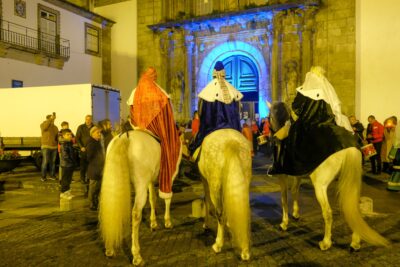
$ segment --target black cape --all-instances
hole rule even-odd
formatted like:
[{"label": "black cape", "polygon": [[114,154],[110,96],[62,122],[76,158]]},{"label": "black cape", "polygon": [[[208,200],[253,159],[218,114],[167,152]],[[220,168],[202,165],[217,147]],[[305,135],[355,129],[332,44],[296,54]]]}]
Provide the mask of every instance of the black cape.
[{"label": "black cape", "polygon": [[311,172],[327,158],[332,154],[348,147],[358,147],[357,139],[354,134],[342,127],[337,125],[335,121],[335,117],[329,104],[322,100],[315,100],[298,93],[292,105],[292,110],[299,118],[291,125],[288,137],[282,143],[280,161],[280,165],[283,173],[296,176],[300,175],[304,175]]}]

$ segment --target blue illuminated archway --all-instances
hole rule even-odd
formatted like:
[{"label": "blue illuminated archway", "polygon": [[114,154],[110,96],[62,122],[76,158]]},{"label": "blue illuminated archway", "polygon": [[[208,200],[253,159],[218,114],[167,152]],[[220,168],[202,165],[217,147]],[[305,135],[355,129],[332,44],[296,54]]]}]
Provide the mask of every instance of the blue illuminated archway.
[{"label": "blue illuminated archway", "polygon": [[266,101],[270,91],[269,84],[269,75],[267,70],[267,66],[263,55],[260,50],[253,46],[247,43],[240,41],[229,41],[218,46],[211,50],[208,54],[204,59],[202,63],[198,74],[197,85],[197,95],[200,90],[206,86],[209,81],[209,76],[210,78],[216,61],[222,61],[226,58],[236,55],[242,55],[247,57],[251,59],[255,64],[257,68],[259,80],[259,112],[261,117],[266,117],[268,113],[268,108],[265,101]]}]

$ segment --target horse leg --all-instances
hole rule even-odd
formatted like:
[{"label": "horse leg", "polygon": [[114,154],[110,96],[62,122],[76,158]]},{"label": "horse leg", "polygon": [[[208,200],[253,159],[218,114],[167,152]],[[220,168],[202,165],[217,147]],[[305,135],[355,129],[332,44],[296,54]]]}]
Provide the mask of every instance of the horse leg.
[{"label": "horse leg", "polygon": [[165,214],[164,218],[165,224],[165,228],[169,229],[173,227],[172,222],[171,224],[170,211],[171,198],[167,198],[163,200],[165,200]]},{"label": "horse leg", "polygon": [[288,210],[287,191],[287,176],[283,175],[279,175],[279,181],[281,189],[281,195],[282,215],[282,221],[280,225],[281,230],[285,231],[287,230],[288,222]]},{"label": "horse leg", "polygon": [[203,226],[204,229],[209,229],[210,227],[210,202],[211,204],[210,191],[208,186],[208,182],[203,178],[202,179],[204,190],[204,196],[205,212],[205,216]]},{"label": "horse leg", "polygon": [[313,183],[315,191],[316,197],[321,207],[324,220],[325,224],[325,234],[323,239],[319,244],[321,250],[326,250],[330,248],[332,244],[331,238],[332,216],[332,211],[328,200],[327,191],[327,185],[320,183],[316,181],[317,175],[311,174],[311,179]]},{"label": "horse leg", "polygon": [[151,209],[150,220],[150,227],[152,231],[158,228],[158,225],[156,219],[156,214],[155,210],[156,202],[156,196],[153,183],[151,181],[148,187],[149,193],[149,200]]},{"label": "horse leg", "polygon": [[299,192],[301,181],[301,177],[297,176],[295,177],[294,178],[294,182],[293,182],[291,190],[293,202],[293,211],[292,215],[295,220],[297,220],[300,218],[299,211],[299,207],[298,202]]},{"label": "horse leg", "polygon": [[225,222],[223,218],[222,213],[220,210],[217,210],[217,213],[218,227],[216,240],[212,247],[215,253],[219,253],[221,250],[224,243],[224,234]]},{"label": "horse leg", "polygon": [[353,251],[358,251],[361,247],[360,243],[361,241],[360,235],[358,233],[354,232],[352,234],[352,241],[350,245],[350,250]]},{"label": "horse leg", "polygon": [[132,246],[131,251],[133,256],[133,260],[132,265],[137,266],[141,264],[143,260],[140,254],[139,235],[139,228],[142,218],[142,210],[146,202],[147,195],[147,191],[145,187],[143,188],[137,188],[135,198],[134,206],[132,212]]}]

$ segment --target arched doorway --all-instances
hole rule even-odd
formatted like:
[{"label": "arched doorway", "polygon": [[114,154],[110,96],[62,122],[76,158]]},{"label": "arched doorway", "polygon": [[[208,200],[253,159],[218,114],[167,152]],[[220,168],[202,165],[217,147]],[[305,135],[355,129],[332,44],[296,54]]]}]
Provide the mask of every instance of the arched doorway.
[{"label": "arched doorway", "polygon": [[242,100],[242,110],[243,116],[249,118],[253,119],[256,113],[259,114],[258,106],[259,94],[259,80],[257,68],[253,61],[249,58],[243,55],[233,55],[226,58],[222,61],[225,67],[226,75],[226,80],[230,83],[241,92],[242,92],[244,96]]},{"label": "arched doorway", "polygon": [[[269,79],[269,70],[262,51],[248,43],[240,41],[230,41],[221,44],[209,51],[202,61],[196,74],[196,96],[208,83],[212,77],[212,74],[216,61],[222,61],[225,65],[229,65],[230,58],[232,59],[241,57],[243,59],[235,62],[239,62],[242,70],[239,81],[243,81],[236,87],[242,87],[243,89],[247,86],[251,87],[251,82],[245,78],[249,77],[250,69],[255,78],[257,76],[257,81],[253,87],[257,87],[257,94],[258,98],[254,101],[251,100],[249,106],[245,100],[244,103],[244,109],[250,110],[252,108],[251,114],[259,113],[261,117],[266,117],[269,111],[265,101],[271,98]],[[193,97],[192,107],[197,107],[197,99]],[[246,101],[250,95],[246,97],[247,92],[245,94],[245,99]],[[225,66],[225,69],[229,68],[229,66]],[[231,70],[235,71],[235,67]]]}]

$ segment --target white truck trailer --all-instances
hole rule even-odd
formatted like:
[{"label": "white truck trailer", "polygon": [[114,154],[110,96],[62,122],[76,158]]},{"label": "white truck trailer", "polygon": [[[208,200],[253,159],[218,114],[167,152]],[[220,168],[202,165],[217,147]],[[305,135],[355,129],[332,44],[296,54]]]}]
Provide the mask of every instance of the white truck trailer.
[{"label": "white truck trailer", "polygon": [[46,118],[46,115],[56,113],[55,125],[60,129],[61,122],[67,121],[74,134],[80,124],[84,123],[85,116],[89,114],[93,116],[93,120],[95,123],[106,118],[110,119],[113,125],[120,122],[120,94],[119,90],[108,86],[87,84],[73,84],[69,85],[49,86],[15,88],[0,88],[0,138],[4,145],[4,149],[10,149],[36,151],[40,149],[40,138],[41,134],[40,125]]}]

